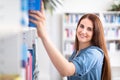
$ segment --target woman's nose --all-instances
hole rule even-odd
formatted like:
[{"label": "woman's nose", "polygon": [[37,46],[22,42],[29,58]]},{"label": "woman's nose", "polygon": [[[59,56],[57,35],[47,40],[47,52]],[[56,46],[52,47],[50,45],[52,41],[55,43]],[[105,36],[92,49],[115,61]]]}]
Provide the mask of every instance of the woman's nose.
[{"label": "woman's nose", "polygon": [[86,33],[88,31],[84,28],[82,31],[82,33]]}]

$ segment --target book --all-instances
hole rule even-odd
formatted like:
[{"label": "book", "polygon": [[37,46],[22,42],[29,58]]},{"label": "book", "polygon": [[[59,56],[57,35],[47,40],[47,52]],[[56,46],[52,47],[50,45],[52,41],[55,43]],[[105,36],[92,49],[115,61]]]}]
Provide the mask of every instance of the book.
[{"label": "book", "polygon": [[[41,1],[43,0],[29,0],[28,3],[29,8],[28,6],[29,10],[28,11],[28,14],[30,10],[34,10],[39,11],[41,10]],[[31,27],[35,27],[37,26],[33,23],[29,21],[28,26]],[[35,19],[33,17],[29,16],[29,20],[30,18]]]}]

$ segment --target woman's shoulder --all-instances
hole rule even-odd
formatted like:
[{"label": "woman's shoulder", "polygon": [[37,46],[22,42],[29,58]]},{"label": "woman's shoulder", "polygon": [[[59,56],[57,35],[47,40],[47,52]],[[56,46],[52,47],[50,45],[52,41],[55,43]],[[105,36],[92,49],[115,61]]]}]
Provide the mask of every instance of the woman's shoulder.
[{"label": "woman's shoulder", "polygon": [[96,46],[90,46],[86,48],[86,51],[91,50],[103,51],[102,52],[104,51],[100,48]]},{"label": "woman's shoulder", "polygon": [[88,49],[87,47],[85,51],[84,49],[85,52],[95,54],[95,53],[99,53],[103,55],[103,50],[100,48],[96,46],[89,46]]}]

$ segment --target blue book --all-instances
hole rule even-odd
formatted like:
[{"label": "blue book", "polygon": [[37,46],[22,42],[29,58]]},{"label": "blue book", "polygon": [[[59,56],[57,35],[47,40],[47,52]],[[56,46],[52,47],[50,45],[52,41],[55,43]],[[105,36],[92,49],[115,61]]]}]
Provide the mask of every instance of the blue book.
[{"label": "blue book", "polygon": [[[33,10],[40,11],[41,7],[41,0],[29,0],[29,5],[28,3],[29,9],[29,10]],[[35,27],[37,26],[33,23],[29,21],[29,22],[28,26],[31,27]],[[35,19],[33,17],[29,16],[29,18]]]}]

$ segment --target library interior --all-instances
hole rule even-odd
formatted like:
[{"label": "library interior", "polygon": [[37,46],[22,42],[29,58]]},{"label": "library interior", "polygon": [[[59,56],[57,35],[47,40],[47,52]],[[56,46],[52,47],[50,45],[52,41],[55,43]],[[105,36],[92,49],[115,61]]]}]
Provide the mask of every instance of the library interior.
[{"label": "library interior", "polygon": [[[41,40],[38,34],[37,27],[34,23],[30,22],[29,19],[31,19],[35,20],[34,18],[29,15],[30,10],[36,10],[40,11],[42,8],[42,4],[44,4],[44,8],[45,20],[45,27],[51,42],[54,46],[60,52],[64,59],[68,60],[73,53],[74,49],[76,36],[74,35],[77,35],[76,30],[80,18],[84,15],[88,13],[94,14],[98,16],[102,23],[104,31],[104,35],[106,46],[108,52],[108,56],[110,60],[111,76],[111,80],[120,80],[120,0],[66,0],[8,0],[0,0],[0,80],[74,80],[72,79],[68,79],[67,76],[61,76],[60,72],[57,67],[56,67],[54,62],[49,55],[50,51],[48,50],[47,52],[43,39]],[[53,55],[55,52],[55,50],[50,50],[53,51]],[[85,80],[81,78],[80,80]],[[45,43],[49,43],[49,41]],[[49,44],[48,45],[50,48]],[[62,66],[64,65],[59,65]]]}]

